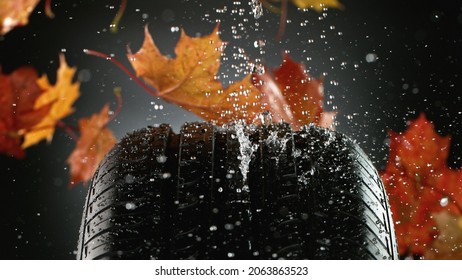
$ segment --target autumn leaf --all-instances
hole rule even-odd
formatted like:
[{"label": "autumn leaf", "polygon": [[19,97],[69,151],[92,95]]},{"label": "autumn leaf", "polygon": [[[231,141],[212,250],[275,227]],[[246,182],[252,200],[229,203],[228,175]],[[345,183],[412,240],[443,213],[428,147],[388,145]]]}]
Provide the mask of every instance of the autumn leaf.
[{"label": "autumn leaf", "polygon": [[49,113],[52,103],[42,103],[39,107],[36,100],[44,93],[37,82],[38,75],[35,69],[28,67],[22,67],[8,75],[0,74],[0,153],[9,155],[20,158],[24,156],[24,152],[21,146],[23,141],[23,131],[29,131]]},{"label": "autumn leaf", "polygon": [[223,44],[218,35],[218,24],[211,34],[198,38],[191,38],[182,30],[180,39],[175,49],[176,58],[170,58],[161,54],[146,28],[145,33],[145,39],[141,49],[135,54],[129,53],[128,57],[137,75],[141,77],[150,85],[158,91],[157,95],[168,101],[181,106],[207,120],[220,124],[236,119],[244,119],[251,121],[260,110],[260,94],[252,83],[250,75],[226,88],[216,78],[220,63],[220,59],[223,48]]},{"label": "autumn leaf", "polygon": [[439,232],[438,236],[432,243],[430,247],[425,254],[425,259],[456,260],[462,260],[462,216],[450,214],[449,212],[441,212],[433,215],[436,223],[436,226]]},{"label": "autumn leaf", "polygon": [[343,5],[337,0],[290,0],[293,4],[299,8],[304,9],[313,9],[318,12],[322,12],[324,8],[331,8],[342,9]]},{"label": "autumn leaf", "polygon": [[26,133],[22,147],[25,148],[29,147],[45,139],[51,141],[57,122],[74,112],[73,105],[76,100],[79,96],[79,82],[72,82],[76,71],[76,67],[69,67],[66,62],[64,55],[60,54],[60,66],[57,72],[57,80],[55,85],[51,85],[46,75],[43,75],[38,81],[39,86],[44,93],[38,98],[35,107],[40,107],[46,104],[53,102],[51,109],[47,115],[33,128],[33,130]]},{"label": "autumn leaf", "polygon": [[401,254],[413,254],[424,255],[436,234],[434,221],[431,213],[438,213],[444,210],[455,213],[459,213],[459,206],[462,201],[462,177],[460,171],[448,169],[446,161],[448,156],[450,136],[442,137],[435,132],[432,124],[421,114],[418,119],[411,122],[407,130],[403,133],[390,132],[390,149],[387,164],[385,170],[381,175],[388,193],[391,207],[394,217],[399,249]]},{"label": "autumn leaf", "polygon": [[81,182],[87,182],[91,179],[99,164],[106,154],[116,143],[116,139],[111,131],[106,126],[110,120],[109,115],[109,106],[105,105],[99,113],[93,115],[89,118],[84,118],[79,120],[80,137],[76,145],[76,147],[67,160],[70,167],[71,178],[69,187],[72,187]]},{"label": "autumn leaf", "polygon": [[0,35],[4,35],[14,28],[18,26],[22,26],[27,24],[29,15],[33,11],[39,0],[0,0]]},{"label": "autumn leaf", "polygon": [[182,31],[180,39],[175,49],[176,58],[170,58],[161,54],[146,28],[145,33],[145,40],[140,50],[134,54],[129,53],[128,57],[137,75],[158,91],[155,95],[180,106],[192,112],[206,120],[221,124],[240,119],[245,119],[249,124],[262,112],[269,111],[273,113],[276,121],[283,120],[292,124],[295,129],[310,122],[321,123],[322,115],[322,82],[311,78],[305,73],[303,67],[286,57],[280,69],[275,72],[275,76],[265,75],[259,76],[249,75],[225,88],[216,78],[220,63],[220,59],[223,49],[223,44],[218,35],[218,25],[211,34],[197,38],[191,38]]},{"label": "autumn leaf", "polygon": [[[280,13],[279,29],[276,36],[277,40],[281,40],[286,28],[288,13],[288,3],[290,2],[297,7],[304,10],[312,9],[319,13],[323,11],[327,8],[332,8],[343,9],[343,5],[336,0],[258,0],[262,4],[257,5],[253,8],[255,15],[257,10],[260,11],[261,9],[261,5],[265,6],[269,10],[274,13]],[[259,2],[252,2],[253,6],[254,4]],[[256,16],[257,18],[261,15]]]},{"label": "autumn leaf", "polygon": [[273,12],[278,13],[282,12],[280,7],[279,9],[279,5],[285,1],[290,2],[295,6],[301,9],[312,9],[318,12],[322,12],[324,8],[330,8],[343,9],[344,6],[337,0],[259,0],[266,8]]},{"label": "autumn leaf", "polygon": [[254,75],[256,86],[263,94],[262,101],[263,104],[268,104],[268,108],[271,113],[275,121],[284,121],[291,124],[293,130],[299,130],[301,126],[312,123],[322,126],[331,128],[335,114],[334,112],[324,112],[323,107],[323,83],[322,79],[314,79],[307,74],[303,65],[296,62],[285,54],[282,65],[271,74],[267,72],[261,75]]}]

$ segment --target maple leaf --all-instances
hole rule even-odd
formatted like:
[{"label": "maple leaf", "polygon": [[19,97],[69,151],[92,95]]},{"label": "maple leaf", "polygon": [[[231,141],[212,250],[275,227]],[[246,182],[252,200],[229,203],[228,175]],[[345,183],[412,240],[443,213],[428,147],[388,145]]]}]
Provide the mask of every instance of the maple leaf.
[{"label": "maple leaf", "polygon": [[71,178],[69,187],[71,187],[81,182],[87,182],[91,179],[99,164],[106,154],[116,143],[116,139],[111,131],[106,126],[110,120],[109,115],[109,106],[105,105],[99,113],[95,114],[88,118],[83,118],[79,120],[80,138],[79,138],[75,148],[67,160],[70,167]]},{"label": "maple leaf", "polygon": [[276,121],[282,120],[292,124],[295,130],[302,125],[314,122],[318,124],[322,122],[328,124],[327,116],[333,117],[327,113],[322,121],[322,82],[311,78],[304,72],[304,68],[287,57],[279,70],[275,71],[274,78],[269,75],[249,75],[225,88],[216,78],[220,63],[220,59],[223,49],[223,44],[218,35],[218,24],[211,34],[197,38],[192,38],[186,35],[182,29],[180,40],[175,49],[176,57],[172,59],[161,54],[146,27],[145,39],[141,48],[134,54],[129,52],[128,57],[137,75],[158,91],[155,95],[180,106],[192,112],[206,120],[221,124],[240,119],[244,119],[249,123],[253,122],[257,115],[266,111],[272,112]]},{"label": "maple leaf", "polygon": [[[431,213],[438,213],[445,210],[457,213],[461,202],[462,178],[459,171],[449,169],[446,162],[448,157],[450,137],[442,137],[435,132],[432,124],[421,114],[416,120],[412,121],[404,133],[389,132],[390,144],[390,149],[386,167],[381,175],[389,197],[391,209],[394,215],[395,226],[400,254],[414,254],[423,255],[436,234],[434,229],[435,224]],[[446,199],[450,203],[441,203]]]},{"label": "maple leaf", "polygon": [[9,75],[0,74],[0,153],[6,154],[20,158],[24,156],[24,152],[21,146],[23,139],[23,131],[30,130],[48,114],[52,103],[44,103],[40,106],[36,106],[37,99],[43,92],[37,83],[38,74],[35,69],[28,67],[23,67],[14,71]]},{"label": "maple leaf", "polygon": [[462,259],[462,216],[450,214],[449,212],[442,212],[434,214],[434,219],[436,223],[436,226],[439,232],[438,236],[432,243],[430,248],[426,251],[425,255],[425,259],[443,259],[447,260],[449,259],[458,260]]},{"label": "maple leaf", "polygon": [[281,13],[281,8],[278,7],[277,4],[282,3],[283,6],[285,2],[292,2],[292,4],[301,9],[312,9],[318,12],[322,12],[324,8],[330,8],[343,9],[344,6],[337,0],[260,0],[261,3],[268,9],[273,12],[277,13]]},{"label": "maple leaf", "polygon": [[27,25],[28,21],[28,18],[31,12],[33,11],[39,0],[0,0],[0,35],[4,35],[17,26]]},{"label": "maple leaf", "polygon": [[[343,9],[343,5],[336,0],[259,0],[259,2],[269,10],[274,13],[280,13],[279,29],[276,37],[279,41],[281,39],[285,31],[286,27],[288,11],[288,3],[291,2],[297,7],[301,9],[312,9],[320,13],[326,8],[332,8]],[[261,10],[261,6],[256,6],[259,8],[253,8],[256,10]]]},{"label": "maple leaf", "polygon": [[260,94],[253,85],[249,75],[225,88],[216,78],[220,63],[220,59],[223,49],[223,44],[218,35],[218,24],[211,34],[197,38],[191,38],[182,30],[180,39],[175,49],[176,58],[173,59],[163,55],[159,51],[147,29],[145,29],[145,40],[140,50],[136,54],[129,53],[128,57],[137,75],[141,77],[159,92],[156,95],[170,102],[177,104],[207,120],[222,124],[234,119],[244,119],[251,121],[260,110]]},{"label": "maple leaf", "polygon": [[296,62],[287,55],[285,55],[281,66],[273,72],[271,76],[267,71],[262,75],[254,75],[256,87],[263,93],[262,101],[264,105],[268,104],[268,109],[272,114],[275,121],[284,121],[291,124],[293,130],[298,130],[304,125],[311,123],[326,127],[332,127],[333,120],[335,116],[335,112],[323,112],[323,83],[322,79],[314,79],[307,74],[303,65]]},{"label": "maple leaf", "polygon": [[51,141],[57,122],[74,112],[73,105],[76,100],[79,96],[79,82],[72,83],[76,71],[76,67],[69,67],[66,62],[64,55],[60,54],[60,65],[57,74],[57,80],[55,85],[51,85],[46,75],[43,75],[37,82],[44,93],[40,96],[39,96],[35,105],[36,107],[40,107],[44,105],[53,102],[51,109],[47,115],[30,131],[25,134],[23,148],[29,147],[45,139]]},{"label": "maple leaf", "polygon": [[462,259],[462,216],[452,214],[448,212],[441,212],[433,215],[436,223],[436,226],[439,232],[438,236],[433,242],[430,247],[425,253],[425,259],[444,260],[458,260]]},{"label": "maple leaf", "polygon": [[342,9],[343,5],[337,0],[290,0],[293,4],[299,8],[304,9],[313,9],[318,12],[322,12],[324,8],[331,8]]}]

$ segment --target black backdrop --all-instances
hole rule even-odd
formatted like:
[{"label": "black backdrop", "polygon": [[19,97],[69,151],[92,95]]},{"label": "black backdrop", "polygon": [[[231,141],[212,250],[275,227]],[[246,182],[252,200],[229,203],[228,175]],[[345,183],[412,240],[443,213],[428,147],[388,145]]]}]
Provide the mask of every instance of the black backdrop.
[{"label": "black backdrop", "polygon": [[[162,52],[173,54],[173,47],[179,36],[176,27],[184,27],[189,35],[210,33],[216,19],[220,19],[224,40],[229,42],[226,52],[228,59],[222,66],[222,81],[233,80],[238,70],[232,66],[243,62],[242,58],[234,60],[233,56],[241,46],[253,60],[260,58],[264,64],[274,67],[280,63],[282,53],[287,50],[295,60],[302,61],[313,76],[325,76],[326,109],[338,111],[337,130],[354,137],[370,156],[378,169],[383,167],[387,154],[387,130],[404,131],[407,121],[424,111],[442,135],[452,135],[452,145],[448,164],[455,169],[461,166],[462,82],[460,62],[462,58],[462,1],[396,1],[342,0],[345,10],[330,10],[324,15],[313,11],[303,12],[291,7],[289,11],[290,22],[281,43],[274,39],[277,28],[278,16],[267,12],[257,21],[249,13],[248,0],[192,0],[146,1],[130,0],[118,33],[113,35],[108,30],[120,1],[73,0],[65,1],[52,0],[55,19],[49,19],[43,14],[43,2],[33,12],[28,25],[12,31],[0,39],[0,64],[5,74],[22,65],[32,65],[41,73],[47,73],[53,82],[58,63],[58,53],[64,52],[69,64],[78,68],[82,96],[76,103],[77,112],[66,119],[66,123],[75,125],[79,118],[99,111],[103,104],[108,103],[115,109],[113,87],[122,86],[124,103],[122,112],[110,126],[119,139],[127,132],[154,123],[169,122],[176,131],[183,122],[198,119],[185,111],[148,95],[122,72],[107,61],[84,55],[83,49],[93,49],[110,53],[128,65],[125,55],[127,45],[137,51],[143,39],[143,28],[147,23]],[[20,160],[0,155],[0,259],[74,259],[79,225],[87,187],[80,185],[68,191],[68,170],[65,161],[75,144],[61,131],[57,131],[51,144],[42,143],[27,150],[26,158]],[[262,56],[254,46],[254,40],[266,40],[265,52]],[[228,10],[222,14],[215,10],[225,6]],[[156,109],[156,105],[163,105],[163,110]],[[244,14],[239,16],[239,9],[244,9]],[[233,25],[237,33],[233,34]]]}]

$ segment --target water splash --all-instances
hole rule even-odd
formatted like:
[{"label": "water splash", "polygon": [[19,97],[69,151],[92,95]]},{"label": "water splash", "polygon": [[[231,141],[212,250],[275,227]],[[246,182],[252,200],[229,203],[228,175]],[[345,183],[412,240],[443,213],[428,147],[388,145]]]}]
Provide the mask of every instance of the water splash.
[{"label": "water splash", "polygon": [[252,11],[255,19],[259,19],[263,14],[263,10],[262,3],[258,0],[251,0],[249,4],[251,5]]},{"label": "water splash", "polygon": [[258,144],[253,144],[249,138],[248,132],[245,129],[245,123],[240,122],[235,124],[236,135],[240,145],[239,150],[241,154],[237,157],[240,161],[239,167],[244,181],[245,183],[247,179],[247,175],[249,171],[249,167],[253,154],[258,148]]}]

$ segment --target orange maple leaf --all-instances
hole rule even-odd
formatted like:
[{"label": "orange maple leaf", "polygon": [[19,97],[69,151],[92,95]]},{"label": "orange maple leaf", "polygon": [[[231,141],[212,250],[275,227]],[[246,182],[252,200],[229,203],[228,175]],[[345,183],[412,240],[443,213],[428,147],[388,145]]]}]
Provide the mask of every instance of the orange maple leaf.
[{"label": "orange maple leaf", "polygon": [[33,11],[39,0],[0,0],[0,35],[4,35],[12,29],[18,26],[26,25],[28,22],[28,18],[31,12]]},{"label": "orange maple leaf", "polygon": [[43,92],[37,83],[38,74],[35,69],[28,67],[23,67],[16,70],[9,75],[0,74],[0,153],[6,154],[20,158],[24,156],[24,152],[21,146],[23,141],[23,132],[31,130],[38,123],[49,113],[52,103],[44,103],[40,106],[36,106],[37,99]]},{"label": "orange maple leaf", "polygon": [[[388,193],[391,207],[394,217],[399,249],[401,254],[414,254],[423,255],[436,235],[435,222],[432,217],[433,213],[438,213],[444,210],[460,214],[459,206],[462,201],[462,177],[459,170],[452,170],[448,168],[446,163],[449,151],[450,136],[442,137],[435,132],[432,124],[421,114],[419,118],[411,122],[407,130],[403,133],[398,134],[391,131],[389,137],[391,141],[389,154],[386,168],[381,175]],[[444,203],[445,199],[449,203]]]},{"label": "orange maple leaf", "polygon": [[[142,78],[157,91],[155,95],[180,106],[192,112],[206,120],[221,124],[240,119],[244,119],[249,123],[253,122],[258,114],[268,111],[274,113],[275,121],[283,120],[292,124],[295,130],[302,125],[312,122],[319,124],[327,121],[322,118],[322,83],[309,77],[304,71],[303,67],[286,57],[280,69],[276,71],[274,80],[270,75],[259,76],[249,75],[225,88],[216,78],[220,63],[220,59],[223,49],[223,43],[219,37],[218,24],[211,34],[197,38],[191,38],[182,31],[180,39],[175,49],[176,57],[172,59],[161,54],[147,29],[145,29],[145,39],[141,48],[134,54],[129,52],[128,57],[137,75]],[[327,114],[323,117],[329,116],[332,121],[332,115]]]},{"label": "orange maple leaf", "polygon": [[260,95],[252,83],[250,75],[226,88],[216,79],[223,47],[222,41],[218,35],[218,24],[211,34],[198,38],[188,37],[182,29],[180,40],[175,49],[176,58],[172,59],[161,54],[154,42],[147,29],[145,29],[145,39],[141,49],[135,54],[129,53],[128,57],[137,75],[142,77],[146,82],[158,91],[157,95],[170,102],[177,104],[207,120],[222,124],[234,119],[253,119],[259,106]]},{"label": "orange maple leaf", "polygon": [[46,75],[44,75],[37,81],[40,87],[43,91],[42,95],[38,97],[35,108],[54,102],[49,112],[32,130],[25,133],[23,148],[29,147],[45,139],[51,141],[57,122],[74,112],[73,105],[76,100],[79,96],[79,82],[72,83],[76,71],[76,67],[69,67],[66,62],[64,55],[60,54],[60,66],[57,72],[57,80],[55,85],[50,84]]},{"label": "orange maple leaf", "polygon": [[97,168],[100,162],[106,154],[116,143],[116,139],[111,131],[106,126],[110,120],[109,115],[109,106],[105,105],[99,113],[93,115],[89,118],[84,118],[79,120],[80,137],[75,148],[67,160],[67,162],[70,166],[71,179],[69,187],[72,187],[81,182],[88,182]]}]

